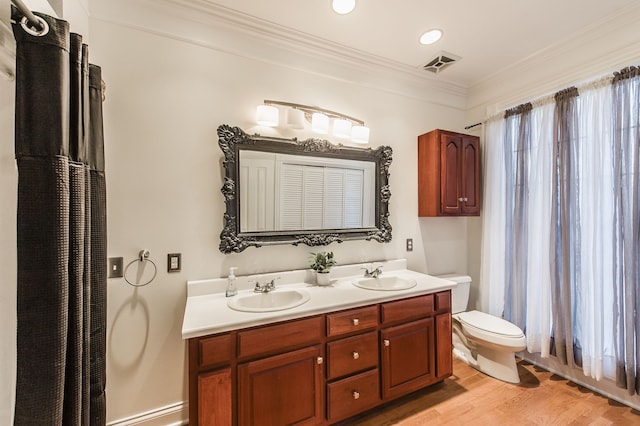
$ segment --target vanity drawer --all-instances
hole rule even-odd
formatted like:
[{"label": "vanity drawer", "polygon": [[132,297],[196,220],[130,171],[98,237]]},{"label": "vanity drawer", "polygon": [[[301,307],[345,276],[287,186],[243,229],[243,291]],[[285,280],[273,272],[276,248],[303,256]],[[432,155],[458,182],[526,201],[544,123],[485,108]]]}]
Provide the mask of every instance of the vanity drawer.
[{"label": "vanity drawer", "polygon": [[199,339],[198,344],[198,350],[199,356],[198,363],[200,368],[205,368],[223,364],[229,363],[233,355],[233,348],[231,336],[230,334],[223,334],[225,335],[220,335]]},{"label": "vanity drawer", "polygon": [[380,402],[379,386],[379,373],[377,368],[327,385],[327,415],[330,422],[341,420],[356,414],[376,405]]},{"label": "vanity drawer", "polygon": [[327,336],[330,337],[338,336],[360,331],[364,331],[376,327],[378,323],[378,310],[377,306],[368,306],[366,307],[353,309],[327,315]]},{"label": "vanity drawer", "polygon": [[378,362],[378,343],[377,332],[369,332],[364,334],[346,338],[332,342],[327,344],[327,351],[328,367],[327,371],[328,379],[332,379],[377,366]]},{"label": "vanity drawer", "polygon": [[289,349],[309,344],[320,343],[323,337],[324,319],[321,315],[309,318],[296,320],[238,332],[238,356],[241,358],[263,354],[283,352]]},{"label": "vanity drawer", "polygon": [[386,324],[415,319],[425,317],[434,314],[434,294],[430,294],[413,298],[385,303],[381,305],[381,313],[382,323]]}]

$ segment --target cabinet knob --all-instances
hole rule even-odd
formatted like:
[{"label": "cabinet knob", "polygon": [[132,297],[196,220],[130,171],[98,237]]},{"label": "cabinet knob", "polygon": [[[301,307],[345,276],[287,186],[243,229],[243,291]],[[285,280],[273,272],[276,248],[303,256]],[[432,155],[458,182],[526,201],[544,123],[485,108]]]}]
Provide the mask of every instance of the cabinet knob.
[{"label": "cabinet knob", "polygon": [[354,326],[360,325],[359,324],[359,320],[358,318],[354,318],[352,321]]},{"label": "cabinet knob", "polygon": [[383,345],[386,347],[390,346],[390,341],[388,339],[384,339],[383,341]]},{"label": "cabinet knob", "polygon": [[318,365],[324,364],[323,363],[323,357],[317,357],[317,360],[316,361]]},{"label": "cabinet knob", "polygon": [[354,360],[360,359],[359,358],[360,356],[358,352],[356,351],[355,350],[352,354]]},{"label": "cabinet knob", "polygon": [[360,393],[357,391],[353,391],[352,395],[355,400],[359,399],[360,397]]}]

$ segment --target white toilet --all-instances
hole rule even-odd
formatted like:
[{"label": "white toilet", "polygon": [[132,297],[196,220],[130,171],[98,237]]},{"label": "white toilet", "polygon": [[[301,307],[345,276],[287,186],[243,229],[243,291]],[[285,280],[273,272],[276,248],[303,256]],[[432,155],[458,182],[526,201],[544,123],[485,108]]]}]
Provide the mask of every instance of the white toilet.
[{"label": "white toilet", "polygon": [[486,374],[506,382],[515,383],[520,382],[515,359],[515,353],[525,350],[526,346],[524,333],[518,326],[503,319],[478,311],[472,311],[466,312],[471,281],[471,277],[452,274],[439,276],[457,283],[457,287],[452,289],[452,305],[453,351],[454,355],[471,366]]}]

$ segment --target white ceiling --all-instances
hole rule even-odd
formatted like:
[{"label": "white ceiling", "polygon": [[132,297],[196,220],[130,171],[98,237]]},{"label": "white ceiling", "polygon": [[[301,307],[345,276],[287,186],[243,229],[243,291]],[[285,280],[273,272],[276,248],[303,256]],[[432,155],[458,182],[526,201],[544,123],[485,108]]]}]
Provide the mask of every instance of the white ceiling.
[{"label": "white ceiling", "polygon": [[[301,32],[317,40],[325,40],[345,47],[346,52],[366,54],[370,58],[389,64],[393,63],[419,69],[442,50],[461,57],[460,61],[438,74],[437,78],[469,88],[481,82],[495,73],[504,70],[565,41],[605,25],[614,18],[636,7],[637,0],[397,0],[357,0],[356,9],[348,15],[338,15],[331,10],[331,0],[203,0],[208,3],[245,14],[254,24],[262,22]],[[424,47],[417,42],[422,32],[431,28],[438,28],[444,31],[444,37],[434,45]]]}]

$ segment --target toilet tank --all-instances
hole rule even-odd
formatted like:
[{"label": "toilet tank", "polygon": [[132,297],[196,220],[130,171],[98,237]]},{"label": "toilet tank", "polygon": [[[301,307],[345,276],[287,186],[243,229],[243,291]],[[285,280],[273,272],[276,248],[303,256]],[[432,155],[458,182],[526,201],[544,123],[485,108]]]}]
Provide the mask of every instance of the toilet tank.
[{"label": "toilet tank", "polygon": [[456,282],[457,286],[451,289],[452,297],[452,312],[453,314],[466,311],[468,303],[471,281],[472,281],[470,276],[462,275],[453,273],[451,274],[440,275],[437,277]]}]

